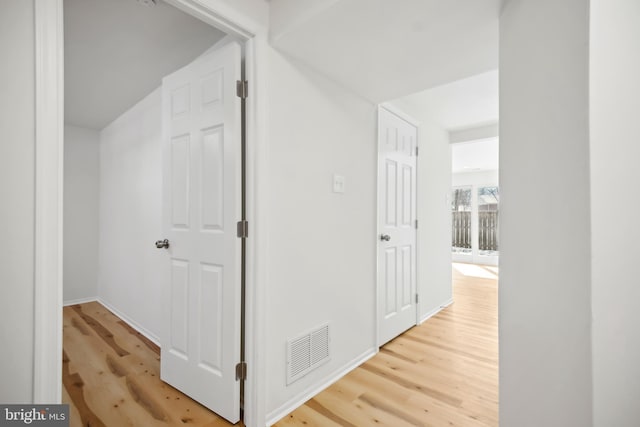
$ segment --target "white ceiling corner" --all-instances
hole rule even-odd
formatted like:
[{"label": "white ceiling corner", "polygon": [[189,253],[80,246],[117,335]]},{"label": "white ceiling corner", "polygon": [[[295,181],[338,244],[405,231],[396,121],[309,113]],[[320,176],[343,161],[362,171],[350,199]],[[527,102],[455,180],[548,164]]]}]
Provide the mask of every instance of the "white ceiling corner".
[{"label": "white ceiling corner", "polygon": [[499,82],[498,69],[462,79],[403,97],[393,101],[409,107],[411,111],[419,111],[421,117],[428,117],[443,128],[450,131],[456,131],[494,124],[498,123],[499,113]]},{"label": "white ceiling corner", "polygon": [[[346,87],[375,103],[381,102],[495,69],[498,65],[498,31],[500,0],[401,0],[397,1],[379,0],[350,0],[326,1],[311,15],[295,9],[294,0],[271,0],[272,8],[282,7],[280,11],[272,9],[271,16],[275,23],[281,22],[277,37],[272,37],[275,47],[326,75]],[[286,19],[294,23],[287,28]]]},{"label": "white ceiling corner", "polygon": [[490,72],[479,74],[391,101],[402,109],[418,117],[427,118],[432,122],[449,131],[452,154],[452,173],[464,173],[484,171],[494,171],[498,169],[498,149],[499,87],[497,69]]},{"label": "white ceiling corner", "polygon": [[65,64],[65,123],[93,129],[101,129],[160,85],[163,77],[187,64],[224,37],[224,33],[160,0],[152,7],[143,6],[135,0],[64,0]]}]

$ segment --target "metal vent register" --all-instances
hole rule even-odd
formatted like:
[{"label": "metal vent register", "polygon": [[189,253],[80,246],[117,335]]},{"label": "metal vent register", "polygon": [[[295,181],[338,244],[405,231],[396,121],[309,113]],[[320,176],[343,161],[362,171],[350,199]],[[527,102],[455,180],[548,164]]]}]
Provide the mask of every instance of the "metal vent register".
[{"label": "metal vent register", "polygon": [[324,324],[318,328],[287,342],[287,385],[291,384],[322,364],[330,360],[329,335],[329,324]]}]

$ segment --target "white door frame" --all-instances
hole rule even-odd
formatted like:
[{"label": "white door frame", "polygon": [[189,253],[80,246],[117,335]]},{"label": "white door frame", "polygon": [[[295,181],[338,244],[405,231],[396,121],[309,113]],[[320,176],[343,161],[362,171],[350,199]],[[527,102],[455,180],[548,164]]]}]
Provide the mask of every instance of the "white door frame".
[{"label": "white door frame", "polygon": [[[35,200],[34,353],[33,403],[60,403],[62,391],[62,325],[63,199],[64,111],[63,0],[34,0],[35,14],[35,157],[36,165]],[[266,253],[266,224],[258,219],[257,213],[267,195],[264,189],[268,188],[263,176],[266,153],[259,129],[265,129],[265,75],[263,55],[267,45],[267,30],[258,23],[236,11],[223,0],[208,0],[205,5],[201,0],[166,0],[171,4],[244,42],[245,50],[245,77],[249,82],[249,94],[246,105],[247,153],[247,216],[251,233],[247,241],[246,284],[246,359],[248,366],[248,376],[245,386],[245,422],[247,426],[263,425],[265,417],[264,359],[260,356],[265,348],[264,329],[265,311],[260,302],[265,300],[264,288],[258,285],[259,279],[266,277],[266,267],[258,255]]]},{"label": "white door frame", "polygon": [[[375,312],[376,324],[375,347],[377,352],[380,347],[380,327],[382,320],[380,313],[379,306],[381,299],[379,281],[379,253],[380,247],[378,243],[378,237],[381,233],[379,226],[379,217],[380,213],[378,208],[379,204],[379,196],[378,188],[380,177],[378,172],[376,178],[376,248],[375,252],[376,260],[375,264],[376,268],[375,275],[376,279],[375,284]],[[383,108],[408,122],[416,127],[416,146],[420,147],[420,125],[418,121],[390,103],[385,102],[378,104],[376,112],[376,146],[377,150],[376,161],[376,170],[378,170],[380,137],[379,139],[380,111]],[[420,253],[420,246],[419,233],[416,233],[416,293],[419,297],[420,293],[419,278],[419,270],[418,266]],[[419,175],[419,156],[416,160],[416,220],[419,216],[417,197],[420,185],[418,179]],[[415,325],[419,325],[421,320],[420,307],[420,303],[416,303],[416,320]]]}]

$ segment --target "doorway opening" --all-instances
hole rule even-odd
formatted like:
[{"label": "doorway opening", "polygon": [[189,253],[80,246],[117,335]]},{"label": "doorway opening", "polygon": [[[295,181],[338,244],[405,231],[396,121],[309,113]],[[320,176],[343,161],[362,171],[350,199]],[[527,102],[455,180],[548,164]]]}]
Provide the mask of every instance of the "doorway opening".
[{"label": "doorway opening", "polygon": [[[498,345],[497,341],[498,237],[499,188],[498,181],[498,74],[497,69],[384,103],[417,128],[417,178],[414,186],[402,187],[391,195],[396,200],[402,200],[400,193],[407,188],[415,189],[417,209],[415,213],[417,250],[415,272],[393,276],[394,284],[411,277],[415,282],[415,317],[395,334],[378,341],[382,345],[391,340],[382,350],[397,351],[400,340],[420,335],[424,340],[423,331],[440,330],[442,335],[429,333],[429,345],[444,346],[464,351],[465,342],[457,342],[443,326],[462,318],[471,319],[484,336],[475,342],[474,351],[481,349],[487,363],[486,380],[490,386],[485,409],[491,425],[497,422]],[[387,307],[388,263],[384,256],[388,250],[386,241],[378,241],[378,319],[380,331],[388,316],[379,306]],[[390,187],[383,169],[379,168],[379,199]],[[383,206],[378,211],[379,223],[387,214]],[[378,144],[384,144],[385,135],[381,134]]]},{"label": "doorway opening", "polygon": [[[473,243],[477,248],[475,257],[490,265],[497,265],[497,244],[498,232],[497,217],[499,193],[498,180],[498,70],[493,70],[390,101],[386,103],[417,125],[418,145],[416,190],[417,250],[416,286],[418,313],[415,324],[419,324],[453,302],[451,262],[472,262],[474,258],[464,252]],[[461,242],[459,252],[452,255],[452,239],[454,244]],[[469,208],[464,203],[463,196],[467,196]],[[475,216],[472,224],[472,212]]]},{"label": "doorway opening", "polygon": [[[189,418],[197,403],[169,413],[162,411],[163,399],[190,400],[158,380],[158,376],[202,404],[234,423],[241,417],[241,388],[245,379],[237,376],[237,364],[242,364],[243,265],[246,236],[237,236],[236,221],[246,221],[243,134],[243,94],[236,95],[236,81],[242,81],[242,45],[220,30],[164,2],[110,2],[65,0],[65,240],[63,297],[65,306],[63,393],[83,420],[104,420],[106,425],[137,416],[158,419]],[[91,400],[91,385],[110,391],[114,406],[106,408]],[[102,357],[92,358],[87,346],[77,345],[82,338],[94,343]],[[227,396],[208,402],[206,395]],[[109,376],[108,385],[94,383]],[[152,352],[137,353],[144,346]]]}]

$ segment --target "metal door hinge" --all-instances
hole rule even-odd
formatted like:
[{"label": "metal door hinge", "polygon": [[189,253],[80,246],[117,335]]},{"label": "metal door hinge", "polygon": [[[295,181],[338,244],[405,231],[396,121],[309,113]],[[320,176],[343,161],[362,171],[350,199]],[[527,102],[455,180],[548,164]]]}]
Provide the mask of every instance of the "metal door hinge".
[{"label": "metal door hinge", "polygon": [[240,221],[238,221],[237,226],[237,237],[240,238],[248,238],[248,221],[244,220]]},{"label": "metal door hinge", "polygon": [[417,145],[415,148],[415,154],[417,157],[419,153],[419,149]]},{"label": "metal door hinge", "polygon": [[418,229],[418,221],[416,218],[415,223],[415,229]]},{"label": "metal door hinge", "polygon": [[239,362],[236,366],[236,381],[240,380],[244,380],[243,381],[247,379],[247,363],[245,362]]},{"label": "metal door hinge", "polygon": [[417,293],[415,296],[415,303],[418,304],[419,302],[419,296]]},{"label": "metal door hinge", "polygon": [[236,84],[236,86],[237,96],[241,98],[242,99],[246,99],[248,95],[248,81],[246,80],[238,80]]}]

